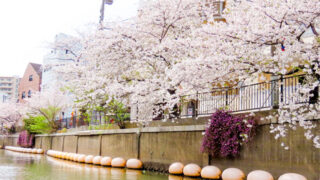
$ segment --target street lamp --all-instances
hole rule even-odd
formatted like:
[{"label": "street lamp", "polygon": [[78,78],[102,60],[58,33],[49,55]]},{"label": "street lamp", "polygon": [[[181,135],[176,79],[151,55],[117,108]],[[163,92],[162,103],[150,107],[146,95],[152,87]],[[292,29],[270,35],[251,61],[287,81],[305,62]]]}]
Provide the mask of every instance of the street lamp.
[{"label": "street lamp", "polygon": [[100,18],[99,22],[101,27],[102,27],[102,25],[104,18],[104,8],[106,4],[108,5],[112,5],[113,4],[113,0],[102,0],[102,3],[100,11]]}]

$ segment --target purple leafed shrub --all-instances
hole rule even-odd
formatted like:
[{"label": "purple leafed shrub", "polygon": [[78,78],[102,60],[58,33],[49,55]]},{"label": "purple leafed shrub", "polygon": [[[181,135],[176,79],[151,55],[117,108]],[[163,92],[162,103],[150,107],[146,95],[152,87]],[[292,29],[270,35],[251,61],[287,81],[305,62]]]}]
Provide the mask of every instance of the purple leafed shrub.
[{"label": "purple leafed shrub", "polygon": [[256,127],[254,119],[252,117],[246,118],[244,116],[236,115],[232,115],[228,112],[223,110],[218,110],[212,115],[209,126],[206,130],[202,143],[201,151],[209,154],[213,156],[230,157],[234,157],[239,155],[241,145],[245,144],[251,140],[255,133],[255,127]]},{"label": "purple leafed shrub", "polygon": [[34,135],[30,134],[25,130],[25,131],[20,132],[17,144],[22,147],[32,147],[33,145],[33,143]]}]

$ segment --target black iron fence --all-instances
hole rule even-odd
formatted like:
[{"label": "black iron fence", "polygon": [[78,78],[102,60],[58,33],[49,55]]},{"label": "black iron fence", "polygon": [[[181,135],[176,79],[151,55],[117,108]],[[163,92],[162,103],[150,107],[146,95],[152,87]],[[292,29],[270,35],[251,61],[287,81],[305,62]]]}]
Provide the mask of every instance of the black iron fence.
[{"label": "black iron fence", "polygon": [[180,116],[185,117],[207,115],[214,113],[218,109],[226,109],[232,112],[249,111],[270,108],[276,108],[280,105],[288,105],[292,103],[298,104],[301,103],[313,103],[318,101],[318,97],[319,89],[317,88],[312,91],[313,97],[307,100],[299,92],[303,83],[305,76],[301,75],[298,76],[284,77],[266,82],[230,88],[222,88],[206,93],[198,93],[191,95],[183,96],[181,99]]},{"label": "black iron fence", "polygon": [[[198,93],[181,97],[179,106],[174,114],[173,114],[168,117],[188,117],[205,116],[210,115],[218,109],[226,109],[232,112],[250,111],[255,110],[277,108],[281,105],[288,105],[292,103],[298,104],[301,103],[314,103],[318,101],[319,87],[310,92],[314,95],[311,99],[306,100],[306,98],[299,94],[299,89],[301,89],[305,76],[299,75],[300,76],[282,77],[274,80],[248,85],[243,85],[238,87],[220,88],[210,92],[202,93]],[[100,125],[114,123],[116,116],[114,115],[109,115],[99,112],[94,112],[90,118],[90,122],[84,118],[78,117],[66,118],[58,120],[59,128],[73,128],[81,126],[96,125]],[[118,116],[127,120],[138,118],[136,113],[126,113],[118,115]],[[160,114],[159,116],[153,118],[153,120],[159,120],[164,118],[164,114]]]},{"label": "black iron fence", "polygon": [[106,114],[105,114],[101,112],[92,112],[90,116],[77,116],[65,118],[57,119],[56,122],[57,126],[58,124],[58,129],[60,130],[64,128],[68,129],[73,128],[75,128],[83,126],[94,126],[111,124],[115,124],[120,118],[124,121],[129,121],[130,119],[130,113],[121,113],[116,115]]},{"label": "black iron fence", "polygon": [[82,126],[87,126],[89,123],[83,118],[79,116],[73,116],[75,117],[70,117],[58,119],[57,118],[56,123],[57,125],[59,130],[63,129],[64,128],[68,129],[73,128],[79,127]]}]

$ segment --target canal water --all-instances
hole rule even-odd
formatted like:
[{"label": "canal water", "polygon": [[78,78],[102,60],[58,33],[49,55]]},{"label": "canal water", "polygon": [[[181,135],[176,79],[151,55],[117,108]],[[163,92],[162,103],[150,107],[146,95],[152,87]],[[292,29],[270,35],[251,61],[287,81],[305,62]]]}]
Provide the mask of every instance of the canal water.
[{"label": "canal water", "polygon": [[0,180],[103,180],[157,180],[180,179],[184,179],[181,177],[171,177],[167,175],[153,172],[145,171],[133,170],[117,168],[111,168],[92,165],[77,163],[54,158],[43,155],[21,153],[4,150],[0,150]]}]

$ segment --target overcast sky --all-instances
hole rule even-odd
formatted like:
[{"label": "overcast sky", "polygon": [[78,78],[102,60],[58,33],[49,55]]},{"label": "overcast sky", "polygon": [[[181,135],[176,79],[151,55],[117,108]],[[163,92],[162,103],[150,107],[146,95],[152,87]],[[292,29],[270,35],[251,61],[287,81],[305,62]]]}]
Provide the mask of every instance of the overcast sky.
[{"label": "overcast sky", "polygon": [[[2,0],[0,4],[0,76],[11,76],[15,75],[22,76],[28,63],[31,62],[42,64],[42,59],[47,51],[46,44],[53,41],[56,34],[61,33],[72,34],[76,34],[76,31],[84,27],[88,24],[97,23],[99,20],[101,1],[103,0]],[[126,19],[135,15],[139,0],[114,0],[113,5],[109,6],[106,5],[105,14],[105,20],[108,21],[110,20],[115,21]]]}]

